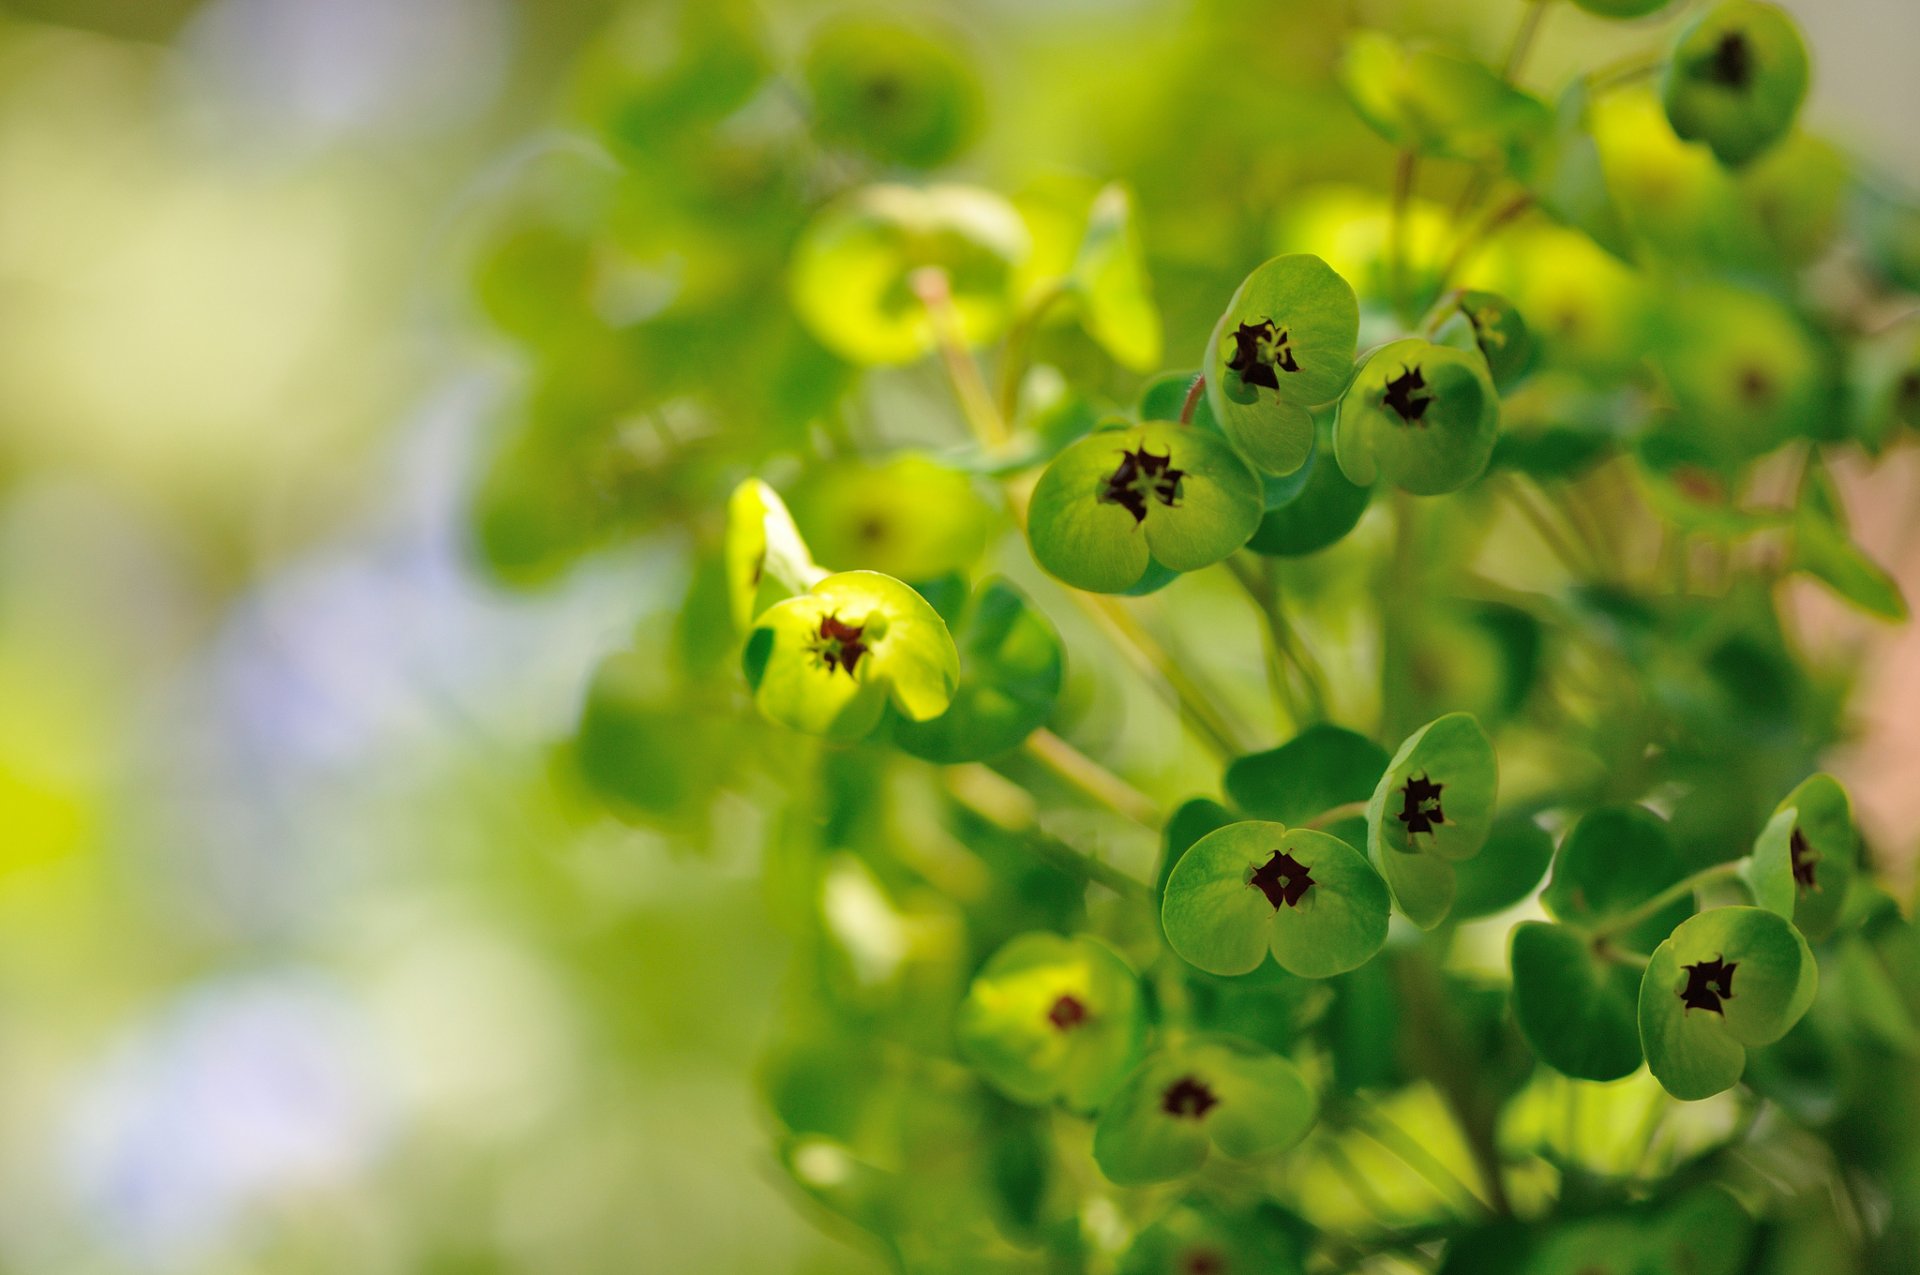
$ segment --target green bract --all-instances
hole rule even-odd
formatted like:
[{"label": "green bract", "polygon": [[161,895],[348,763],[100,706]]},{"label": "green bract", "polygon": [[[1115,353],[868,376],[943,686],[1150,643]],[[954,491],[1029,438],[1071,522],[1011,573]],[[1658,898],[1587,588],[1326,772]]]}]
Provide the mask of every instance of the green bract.
[{"label": "green bract", "polygon": [[1162,352],[1162,330],[1159,313],[1155,307],[1131,197],[1125,186],[1114,184],[1101,189],[1091,207],[1084,236],[1066,282],[1088,334],[1121,364],[1142,373],[1157,366]]},{"label": "green bract", "polygon": [[1287,1216],[1275,1209],[1254,1209],[1235,1215],[1197,1200],[1168,1210],[1135,1237],[1118,1267],[1118,1275],[1203,1275],[1207,1272],[1258,1272],[1262,1275],[1297,1275],[1304,1269],[1299,1254],[1300,1242],[1286,1227]]},{"label": "green bract", "polygon": [[1355,484],[1342,473],[1335,458],[1330,425],[1324,412],[1316,414],[1314,446],[1301,470],[1283,479],[1267,479],[1267,511],[1247,547],[1268,556],[1295,557],[1315,553],[1343,539],[1359,522],[1371,502],[1372,488]]},{"label": "green bract", "polygon": [[863,737],[876,726],[889,702],[909,721],[924,721],[945,712],[954,697],[959,676],[959,657],[943,619],[916,591],[894,579],[871,571],[850,571],[824,577],[804,594],[776,603],[757,618],[742,659],[756,704],[766,717],[800,731],[844,742]]},{"label": "green bract", "polygon": [[1601,958],[1580,930],[1542,922],[1524,922],[1513,930],[1510,945],[1515,1019],[1537,1056],[1563,1074],[1592,1081],[1614,1080],[1632,1073],[1642,1061],[1636,1014],[1641,971],[1630,964],[1613,964]]},{"label": "green bract", "polygon": [[929,721],[896,721],[892,739],[904,752],[945,764],[983,760],[1013,749],[1048,719],[1058,698],[1064,674],[1064,654],[1055,629],[1018,588],[1002,578],[990,577],[977,586],[956,617],[952,631],[960,656],[960,680],[949,710]]},{"label": "green bract", "polygon": [[885,21],[841,19],[822,28],[807,53],[803,69],[812,98],[814,128],[822,140],[859,149],[883,161],[923,169],[938,166],[966,147],[978,132],[982,110],[979,87],[971,67],[955,53],[956,40],[948,36],[940,39]]},{"label": "green bract", "polygon": [[1492,744],[1475,718],[1456,712],[1431,722],[1404,741],[1370,798],[1367,809],[1368,855],[1387,883],[1399,908],[1421,928],[1433,928],[1447,915],[1455,893],[1454,863],[1479,853],[1492,827],[1498,784],[1498,767]]},{"label": "green bract", "polygon": [[1662,84],[1663,102],[1675,132],[1683,138],[1705,142],[1724,164],[1745,164],[1788,134],[1807,90],[1809,77],[1808,56],[1796,25],[1780,7],[1758,0],[1723,0],[1684,29],[1671,55]]},{"label": "green bract", "polygon": [[1667,6],[1672,0],[1573,0],[1579,8],[1603,17],[1631,18],[1649,15]]},{"label": "green bract", "polygon": [[[1552,874],[1542,895],[1542,904],[1555,919],[1585,926],[1605,922],[1633,910],[1686,875],[1671,843],[1664,820],[1640,806],[1600,807],[1585,814],[1567,835],[1554,860]],[[1619,945],[1648,952],[1693,911],[1691,904],[1682,898],[1614,939]]]},{"label": "green bract", "polygon": [[1318,256],[1293,253],[1270,260],[1254,270],[1235,293],[1211,336],[1203,362],[1208,402],[1224,434],[1260,471],[1289,474],[1305,463],[1314,441],[1310,408],[1336,399],[1351,373],[1358,332],[1358,305],[1351,286]]},{"label": "green bract", "polygon": [[1405,338],[1374,350],[1341,400],[1334,432],[1336,454],[1341,469],[1351,482],[1365,485],[1381,477],[1414,494],[1432,495],[1460,489],[1484,472],[1498,435],[1499,402],[1484,358],[1478,353],[1437,345],[1418,338]]},{"label": "green bract", "polygon": [[1163,927],[1174,950],[1194,965],[1219,975],[1245,974],[1258,967],[1269,949],[1281,967],[1301,977],[1326,978],[1360,966],[1384,945],[1390,907],[1386,884],[1360,853],[1330,834],[1268,822],[1241,822],[1207,834],[1189,848],[1171,872],[1162,909]]},{"label": "green bract", "polygon": [[975,977],[954,1023],[960,1052],[997,1089],[1020,1103],[1042,1104],[1058,1100],[1074,1110],[1087,1111],[1099,1106],[1138,1060],[1144,1029],[1135,974],[1113,950],[1096,938],[1035,932],[1018,936],[997,951]]},{"label": "green bract", "polygon": [[1317,1098],[1291,1062],[1245,1041],[1228,1036],[1202,1035],[1174,1042],[1141,1063],[1105,1105],[1095,1128],[1093,1154],[1102,1172],[1117,1185],[1140,1185],[1173,1179],[1200,1168],[1213,1148],[1230,1157],[1247,1157],[1282,1150],[1303,1138],[1317,1118]]},{"label": "green bract", "polygon": [[1048,571],[1070,585],[1093,592],[1116,593],[1138,587],[1155,567],[1175,572],[1192,571],[1219,561],[1244,545],[1261,518],[1260,484],[1242,460],[1222,441],[1203,432],[1165,423],[1100,429],[1066,448],[1046,469],[1034,489],[1028,513],[1028,535],[1035,558]]},{"label": "green bract", "polygon": [[915,272],[937,271],[944,275],[962,340],[974,344],[995,336],[1012,316],[1014,275],[1029,246],[1025,229],[1013,207],[997,195],[971,187],[875,185],[845,195],[818,213],[796,245],[789,286],[796,310],[813,335],[834,352],[855,363],[882,364],[912,362],[933,348],[937,338],[935,320],[920,292]]},{"label": "green bract", "polygon": [[1360,116],[1390,142],[1422,153],[1472,161],[1503,159],[1548,128],[1551,119],[1545,106],[1476,61],[1439,48],[1406,46],[1379,32],[1361,31],[1350,39],[1340,70],[1340,83]]},{"label": "green bract", "polygon": [[1802,782],[1778,805],[1779,813],[1795,812],[1787,841],[1789,870],[1794,892],[1791,920],[1810,940],[1821,941],[1835,931],[1857,875],[1859,854],[1857,833],[1847,792],[1833,776],[1819,772]]},{"label": "green bract", "polygon": [[1531,337],[1517,309],[1502,295],[1481,290],[1457,290],[1441,300],[1424,323],[1435,343],[1482,354],[1496,388],[1504,391],[1522,379],[1531,367],[1534,351]]},{"label": "green bract", "polygon": [[793,517],[817,557],[825,562],[878,571],[907,581],[922,582],[970,567],[982,555],[994,525],[994,511],[978,493],[970,475],[909,453],[874,464],[846,462],[821,466],[793,488],[790,497]]},{"label": "green bract", "polygon": [[1728,468],[1772,450],[1789,437],[1819,426],[1828,401],[1820,356],[1803,322],[1778,302],[1761,292],[1716,285],[1702,285],[1679,290],[1663,299],[1657,326],[1662,339],[1655,353],[1681,414],[1671,429],[1675,440],[1696,454],[1703,464]]},{"label": "green bract", "polygon": [[1502,912],[1525,899],[1545,876],[1554,853],[1553,837],[1531,818],[1520,814],[1505,814],[1498,817],[1480,854],[1455,865],[1457,889],[1450,915],[1457,920],[1469,920]]},{"label": "green bract", "polygon": [[1385,751],[1364,735],[1327,723],[1318,723],[1278,748],[1237,758],[1228,766],[1223,780],[1226,793],[1240,809],[1254,818],[1285,824],[1300,824],[1334,807],[1368,799],[1390,761]]},{"label": "green bract", "polygon": [[748,479],[735,488],[729,500],[725,563],[730,612],[737,627],[743,630],[770,604],[804,591],[828,574],[816,565],[788,510],[775,491],[759,479]]},{"label": "green bract", "polygon": [[1641,1038],[1652,1073],[1669,1093],[1687,1101],[1711,1096],[1737,1083],[1745,1068],[1747,1048],[1771,1043],[1787,1033],[1811,1004],[1818,982],[1817,968],[1804,938],[1785,919],[1758,907],[1727,907],[1696,915],[1683,923],[1654,952],[1641,983],[1638,1011]]}]

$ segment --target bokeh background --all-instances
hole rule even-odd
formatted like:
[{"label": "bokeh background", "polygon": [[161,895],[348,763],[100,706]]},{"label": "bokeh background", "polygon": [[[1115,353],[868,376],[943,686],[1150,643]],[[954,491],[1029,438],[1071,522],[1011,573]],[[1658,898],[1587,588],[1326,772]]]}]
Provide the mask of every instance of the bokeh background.
[{"label": "bokeh background", "polygon": [[[465,509],[476,471],[514,394],[522,356],[476,321],[463,245],[506,173],[555,146],[556,95],[575,57],[617,10],[606,0],[0,0],[0,1270],[60,1275],[131,1272],[848,1272],[867,1259],[816,1232],[779,1186],[760,1128],[750,1075],[787,956],[758,881],[759,813],[743,800],[695,847],[609,820],[551,778],[593,664],[642,624],[668,624],[686,581],[671,533],[608,548],[534,589],[503,589],[475,568]],[[1124,155],[1133,86],[1166,78],[1190,30],[1239,24],[1276,33],[1320,0],[956,0],[920,8],[967,41],[989,80],[991,115],[964,175],[1005,187],[1066,160],[1096,170]],[[1818,67],[1810,121],[1909,182],[1920,178],[1920,8],[1905,0],[1796,0]],[[1920,647],[1915,636],[1844,618],[1810,591],[1800,602],[1811,641],[1860,653],[1859,741],[1833,763],[1856,785],[1870,837],[1906,872],[1920,837]],[[1913,450],[1847,474],[1860,541],[1920,598],[1920,469]],[[1474,47],[1497,50],[1513,23],[1514,0],[1412,6],[1346,0],[1377,24],[1416,6]],[[1592,23],[1548,24],[1532,72],[1542,83],[1595,60]],[[793,47],[833,5],[765,0],[775,37]]]}]

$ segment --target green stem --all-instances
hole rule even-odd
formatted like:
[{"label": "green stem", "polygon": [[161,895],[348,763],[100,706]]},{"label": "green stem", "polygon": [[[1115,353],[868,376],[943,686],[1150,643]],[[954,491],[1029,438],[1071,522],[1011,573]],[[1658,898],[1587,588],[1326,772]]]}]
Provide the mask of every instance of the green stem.
[{"label": "green stem", "polygon": [[1131,612],[1113,598],[1071,590],[1071,596],[1104,628],[1147,679],[1174,706],[1203,742],[1207,743],[1222,760],[1231,760],[1246,751],[1239,733],[1213,699]]},{"label": "green stem", "polygon": [[1404,1163],[1443,1196],[1451,1196],[1456,1207],[1464,1201],[1468,1211],[1489,1212],[1490,1207],[1483,1198],[1436,1157],[1427,1147],[1378,1109],[1368,1105],[1362,1112],[1363,1123],[1357,1128]]},{"label": "green stem", "polygon": [[1382,627],[1380,723],[1382,736],[1395,741],[1406,736],[1417,713],[1411,663],[1411,635],[1417,612],[1418,551],[1417,514],[1413,496],[1396,486],[1392,492],[1394,537],[1381,607]]},{"label": "green stem", "polygon": [[1526,0],[1526,6],[1505,60],[1501,76],[1511,85],[1516,82],[1520,71],[1533,47],[1551,0]]},{"label": "green stem", "polygon": [[1410,300],[1407,294],[1408,256],[1408,211],[1418,173],[1418,154],[1409,148],[1399,152],[1396,162],[1389,215],[1388,236],[1389,270],[1389,294],[1395,311],[1405,319],[1410,308]]},{"label": "green stem", "polygon": [[1741,869],[1738,861],[1715,865],[1692,874],[1662,890],[1633,908],[1589,929],[1588,935],[1597,945],[1607,939],[1630,930],[1677,902],[1690,896],[1700,889],[1717,881],[1736,877]]},{"label": "green stem", "polygon": [[1205,388],[1206,378],[1202,375],[1197,377],[1189,388],[1183,402],[1179,417],[1179,424],[1190,425]]},{"label": "green stem", "polygon": [[1030,299],[1008,331],[1003,350],[1000,372],[998,414],[1001,421],[1011,423],[1017,418],[1020,393],[1030,361],[1032,340],[1044,316],[1057,302],[1069,295],[1070,287],[1065,279],[1058,279],[1046,285]]},{"label": "green stem", "polygon": [[967,424],[984,450],[992,452],[1007,444],[1010,437],[1006,422],[997,410],[979,368],[966,344],[946,272],[934,266],[917,269],[910,278],[913,288],[928,311],[935,333],[937,346]]},{"label": "green stem", "polygon": [[1324,811],[1305,822],[1302,827],[1318,830],[1327,828],[1346,819],[1366,815],[1369,802],[1362,800],[1339,804]]},{"label": "green stem", "polygon": [[1110,770],[1049,730],[1041,728],[1034,731],[1023,744],[1023,750],[1056,777],[1096,802],[1143,826],[1158,830],[1161,822],[1156,803]]},{"label": "green stem", "polygon": [[1101,886],[1122,897],[1143,902],[1152,900],[1152,886],[1046,833],[1038,827],[1033,798],[1026,790],[982,764],[969,763],[946,768],[946,789],[956,802],[1004,831],[1020,836],[1036,856],[1087,882]]},{"label": "green stem", "polygon": [[1471,228],[1461,234],[1440,275],[1439,290],[1444,293],[1454,280],[1471,262],[1477,253],[1493,236],[1531,209],[1534,203],[1533,194],[1522,191],[1491,211]]},{"label": "green stem", "polygon": [[[1299,676],[1309,699],[1312,720],[1324,720],[1328,717],[1324,670],[1285,617],[1275,577],[1267,563],[1259,573],[1240,554],[1224,560],[1229,572],[1254,604],[1265,625],[1270,647],[1276,659],[1289,664]],[[1283,677],[1281,682],[1290,717],[1304,725],[1304,719],[1294,704],[1291,689]]]},{"label": "green stem", "polygon": [[1546,547],[1570,574],[1576,577],[1597,577],[1597,566],[1584,550],[1576,551],[1571,540],[1561,532],[1534,491],[1517,476],[1510,473],[1499,476],[1498,488],[1517,512],[1526,520]]}]

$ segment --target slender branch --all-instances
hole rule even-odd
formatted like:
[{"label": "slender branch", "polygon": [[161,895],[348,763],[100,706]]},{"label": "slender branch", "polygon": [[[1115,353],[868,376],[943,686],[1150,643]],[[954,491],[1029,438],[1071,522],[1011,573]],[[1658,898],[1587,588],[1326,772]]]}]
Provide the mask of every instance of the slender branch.
[{"label": "slender branch", "polygon": [[1408,211],[1418,173],[1418,154],[1408,147],[1399,152],[1396,162],[1388,223],[1389,292],[1395,311],[1404,317],[1409,307],[1407,291],[1408,257]]},{"label": "slender branch", "polygon": [[1033,732],[1024,743],[1023,750],[1059,779],[1096,802],[1143,826],[1158,830],[1161,822],[1156,803],[1110,770],[1049,730],[1041,728]]},{"label": "slender branch", "polygon": [[1197,736],[1223,760],[1230,760],[1245,751],[1239,733],[1205,691],[1127,609],[1113,598],[1071,590],[1070,594],[1110,636],[1147,679],[1194,729]]},{"label": "slender branch", "polygon": [[938,348],[964,416],[977,441],[988,451],[996,450],[1010,440],[1007,424],[996,408],[978,366],[967,346],[952,296],[950,282],[945,271],[936,267],[925,267],[912,272],[911,285],[926,308],[934,328]]},{"label": "slender branch", "polygon": [[1328,809],[1308,820],[1301,826],[1309,829],[1322,830],[1347,819],[1366,815],[1369,802],[1362,800],[1339,804]]},{"label": "slender branch", "polygon": [[1516,477],[1509,474],[1504,476],[1498,487],[1512,506],[1528,522],[1542,542],[1569,573],[1575,576],[1598,577],[1597,565],[1584,550],[1576,551],[1571,540],[1563,535],[1535,494]]},{"label": "slender branch", "polygon": [[1369,1106],[1363,1111],[1359,1130],[1398,1158],[1443,1196],[1455,1196],[1454,1204],[1463,1199],[1472,1211],[1489,1212],[1490,1207],[1480,1194],[1444,1164],[1421,1142],[1375,1107]]},{"label": "slender branch", "polygon": [[956,802],[1004,831],[1021,836],[1036,855],[1064,871],[1130,899],[1144,901],[1152,899],[1152,886],[1046,833],[1038,827],[1034,799],[1026,790],[982,764],[969,763],[945,768],[945,787]]},{"label": "slender branch", "polygon": [[1624,59],[1590,73],[1586,78],[1587,93],[1592,96],[1617,89],[1633,82],[1659,73],[1665,64],[1665,58],[1659,53],[1640,53]]},{"label": "slender branch", "polygon": [[1058,279],[1046,285],[1030,299],[1009,329],[1003,348],[1000,371],[998,414],[1001,421],[1010,425],[1017,417],[1020,393],[1030,361],[1032,341],[1041,321],[1052,307],[1071,293],[1066,279]]},{"label": "slender branch", "polygon": [[1674,883],[1633,908],[1589,929],[1589,936],[1597,944],[1613,936],[1626,932],[1704,887],[1717,881],[1736,877],[1740,870],[1739,861],[1732,861],[1703,869]]},{"label": "slender branch", "polygon": [[1516,82],[1520,71],[1533,47],[1551,0],[1526,0],[1525,9],[1503,64],[1502,77],[1511,84]]},{"label": "slender branch", "polygon": [[1498,232],[1527,212],[1534,205],[1534,196],[1529,192],[1520,192],[1503,204],[1494,209],[1460,237],[1441,272],[1440,289],[1443,293],[1459,273],[1463,271],[1482,247]]},{"label": "slender branch", "polygon": [[[1323,683],[1324,675],[1317,662],[1306,649],[1285,617],[1273,578],[1263,577],[1240,555],[1236,554],[1225,560],[1224,565],[1255,606],[1265,625],[1269,644],[1276,658],[1290,664],[1299,675],[1311,703],[1314,720],[1324,720],[1327,716],[1326,694]],[[1285,695],[1291,716],[1300,720],[1289,690]]]},{"label": "slender branch", "polygon": [[1191,423],[1205,388],[1206,378],[1202,375],[1197,377],[1189,388],[1182,405],[1179,417],[1179,424],[1186,425]]}]

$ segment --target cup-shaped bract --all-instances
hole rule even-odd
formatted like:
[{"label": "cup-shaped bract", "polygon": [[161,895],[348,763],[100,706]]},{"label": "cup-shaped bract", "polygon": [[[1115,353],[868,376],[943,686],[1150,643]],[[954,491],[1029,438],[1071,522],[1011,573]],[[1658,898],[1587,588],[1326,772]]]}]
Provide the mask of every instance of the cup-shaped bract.
[{"label": "cup-shaped bract", "polygon": [[1475,289],[1460,289],[1449,294],[1438,303],[1423,325],[1433,332],[1435,343],[1465,350],[1477,350],[1485,360],[1496,389],[1504,391],[1520,381],[1532,367],[1534,348],[1530,333],[1517,308],[1501,294]]},{"label": "cup-shaped bract", "polygon": [[1672,0],[1573,0],[1577,7],[1599,16],[1617,18],[1636,18],[1650,15],[1666,7]]},{"label": "cup-shaped bract", "polygon": [[1638,1010],[1641,1039],[1651,1071],[1667,1092],[1686,1101],[1708,1097],[1737,1084],[1745,1068],[1747,1048],[1769,1044],[1786,1035],[1810,1005],[1817,989],[1818,971],[1808,944],[1788,920],[1759,907],[1726,907],[1699,914],[1685,921],[1654,952],[1641,981]]},{"label": "cup-shaped bract", "polygon": [[1373,351],[1341,399],[1334,431],[1336,457],[1343,472],[1353,483],[1367,485],[1380,477],[1416,495],[1433,495],[1458,490],[1485,471],[1499,433],[1499,400],[1484,358],[1479,353],[1435,344],[1416,337],[1392,342]]},{"label": "cup-shaped bract", "polygon": [[1204,1275],[1208,1272],[1260,1272],[1264,1275],[1301,1275],[1305,1268],[1301,1254],[1302,1242],[1287,1213],[1267,1205],[1229,1211],[1196,1198],[1163,1212],[1154,1222],[1137,1233],[1120,1262],[1116,1275]]},{"label": "cup-shaped bract", "polygon": [[803,69],[812,104],[812,125],[822,142],[854,148],[884,162],[920,169],[936,168],[964,149],[977,135],[983,113],[980,87],[972,67],[960,54],[955,41],[882,20],[845,18],[823,25],[806,53]]},{"label": "cup-shaped bract", "polygon": [[1059,696],[1064,677],[1064,649],[1051,623],[1013,583],[995,576],[981,582],[961,607],[951,626],[960,658],[960,679],[952,705],[941,715],[925,722],[896,721],[892,736],[894,743],[907,753],[943,764],[987,760],[1016,747],[1048,719]]},{"label": "cup-shaped bract", "polygon": [[1017,270],[1030,245],[1026,229],[1015,209],[998,195],[968,186],[938,185],[920,188],[884,183],[853,191],[820,210],[795,246],[789,280],[791,297],[802,322],[829,350],[859,365],[910,363],[935,348],[939,326],[915,278],[918,271],[943,273],[961,340],[973,345],[997,336],[1012,316]]},{"label": "cup-shaped bract", "polygon": [[961,1055],[994,1087],[1017,1102],[1038,1105],[1059,1101],[1075,1111],[1091,1111],[1101,1104],[1138,1061],[1145,1029],[1136,974],[1117,953],[1096,937],[1033,932],[1015,937],[989,958],[974,979],[958,1012],[955,1029]]},{"label": "cup-shaped bract", "polygon": [[768,605],[804,591],[828,573],[817,567],[784,502],[770,486],[758,479],[747,479],[736,487],[729,498],[724,556],[730,611],[737,628],[743,632]]},{"label": "cup-shaped bract", "polygon": [[[1663,819],[1642,806],[1612,805],[1589,809],[1567,833],[1553,861],[1552,873],[1540,899],[1545,909],[1555,919],[1578,926],[1603,924],[1631,912],[1680,880],[1686,874]],[[1616,945],[1636,951],[1648,952],[1694,911],[1691,902],[1681,898],[1614,938]]]},{"label": "cup-shaped bract", "polygon": [[1309,829],[1289,829],[1281,823],[1247,821],[1213,831],[1192,845],[1171,871],[1162,908],[1162,924],[1172,948],[1193,965],[1217,975],[1245,974],[1258,967],[1269,950],[1281,967],[1302,978],[1326,978],[1358,967],[1374,956],[1385,942],[1390,908],[1387,886],[1365,858],[1340,838]]},{"label": "cup-shaped bract", "polygon": [[1208,402],[1225,436],[1263,473],[1288,474],[1303,466],[1313,446],[1314,428],[1309,409],[1337,398],[1351,375],[1359,328],[1358,302],[1351,286],[1322,259],[1310,254],[1286,254],[1257,267],[1238,288],[1212,334],[1203,362]]},{"label": "cup-shaped bract", "polygon": [[909,721],[925,721],[947,711],[959,681],[959,656],[943,618],[915,590],[893,578],[871,571],[849,571],[826,576],[804,593],[775,604],[759,616],[746,644],[742,662],[757,706],[766,717],[802,732],[844,742],[862,738],[874,729],[889,703]]},{"label": "cup-shaped bract", "polygon": [[1477,720],[1468,713],[1452,713],[1423,726],[1403,743],[1367,802],[1368,857],[1386,881],[1400,910],[1423,929],[1437,926],[1450,909],[1456,886],[1452,864],[1477,855],[1491,833],[1497,797],[1498,765],[1493,746]]},{"label": "cup-shaped bract", "polygon": [[838,566],[875,570],[907,581],[924,582],[971,567],[982,555],[995,525],[994,511],[974,485],[972,476],[923,456],[908,453],[870,464],[847,460],[817,466],[790,490],[789,501],[794,521],[819,560]]},{"label": "cup-shaped bract", "polygon": [[1125,186],[1115,183],[1102,188],[1091,205],[1084,235],[1067,279],[1068,292],[1077,303],[1082,323],[1089,335],[1121,365],[1143,373],[1151,370],[1161,361],[1163,331],[1150,280],[1131,195]]},{"label": "cup-shaped bract", "polygon": [[1100,429],[1068,446],[1049,465],[1034,488],[1028,514],[1028,537],[1037,562],[1065,583],[1090,592],[1119,593],[1138,587],[1154,568],[1175,572],[1192,571],[1222,560],[1245,544],[1261,519],[1262,503],[1259,481],[1229,445],[1206,432],[1161,422]]},{"label": "cup-shaped bract", "polygon": [[1788,866],[1793,885],[1791,920],[1812,941],[1822,941],[1836,930],[1858,870],[1859,842],[1848,794],[1839,781],[1829,774],[1817,773],[1800,783],[1779,805],[1778,812],[1795,811],[1787,841]]},{"label": "cup-shaped bract", "polygon": [[1300,1141],[1311,1128],[1318,1114],[1318,1099],[1292,1062],[1246,1041],[1222,1035],[1200,1035],[1180,1040],[1149,1056],[1129,1075],[1103,1109],[1094,1132],[1093,1156],[1106,1177],[1118,1185],[1143,1185],[1177,1178],[1200,1168],[1214,1147],[1229,1157],[1241,1158],[1280,1151]]},{"label": "cup-shaped bract", "polygon": [[1705,143],[1724,164],[1738,165],[1753,159],[1781,140],[1791,128],[1809,86],[1809,58],[1796,24],[1781,8],[1762,0],[1722,0],[1682,31],[1670,57],[1662,82],[1662,97],[1670,123],[1679,137]]},{"label": "cup-shaped bract", "polygon": [[1821,352],[1803,322],[1778,300],[1762,292],[1728,286],[1700,285],[1675,291],[1663,302],[1655,328],[1661,338],[1654,354],[1681,414],[1672,438],[1708,466],[1729,470],[1771,450],[1793,436],[1818,430],[1831,399]]},{"label": "cup-shaped bract", "polygon": [[1510,940],[1513,1012],[1517,1023],[1537,1057],[1565,1075],[1593,1081],[1616,1080],[1633,1072],[1643,1060],[1636,1021],[1640,971],[1630,964],[1614,964],[1600,958],[1584,934],[1568,926],[1529,921],[1514,928]]}]

